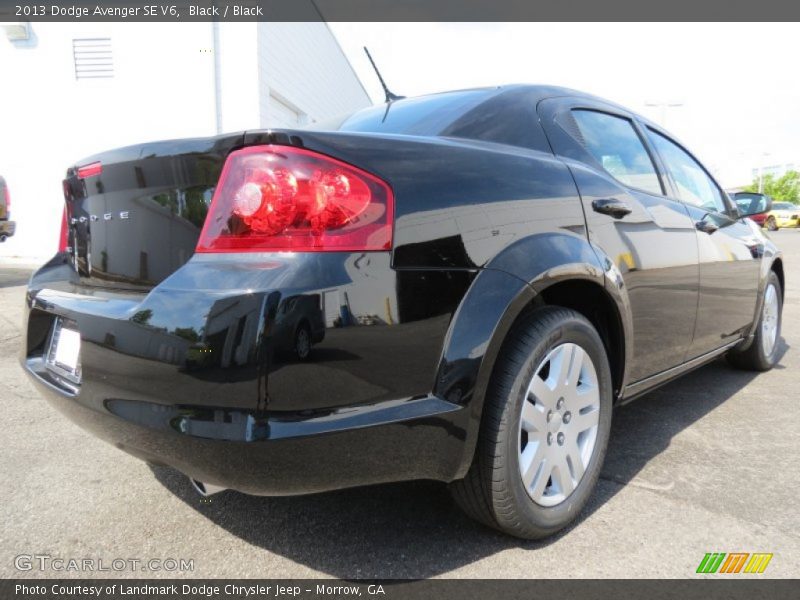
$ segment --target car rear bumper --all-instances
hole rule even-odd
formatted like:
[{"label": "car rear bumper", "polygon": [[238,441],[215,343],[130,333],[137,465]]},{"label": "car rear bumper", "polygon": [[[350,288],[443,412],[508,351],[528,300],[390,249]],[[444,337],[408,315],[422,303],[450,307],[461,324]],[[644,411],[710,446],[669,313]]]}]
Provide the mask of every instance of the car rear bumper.
[{"label": "car rear bumper", "polygon": [[456,464],[446,457],[457,459],[461,444],[457,435],[460,407],[435,397],[430,397],[334,411],[330,414],[291,419],[233,411],[203,411],[191,406],[173,406],[137,401],[110,402],[103,409],[89,405],[51,382],[40,361],[27,360],[26,368],[48,401],[76,424],[127,453],[152,463],[171,466],[196,480],[257,495],[288,495],[310,493],[376,483],[414,479],[450,479]]},{"label": "car rear bumper", "polygon": [[0,220],[0,236],[10,237],[14,235],[16,227],[15,221],[4,220]]},{"label": "car rear bumper", "polygon": [[[83,428],[132,455],[154,463],[169,465],[200,481],[253,494],[272,495],[301,494],[375,483],[413,479],[453,480],[462,469],[470,417],[467,407],[436,397],[431,391],[450,314],[406,321],[397,314],[388,287],[375,290],[376,280],[393,277],[387,257],[372,255],[369,276],[361,280],[340,274],[351,309],[341,309],[308,362],[293,361],[279,346],[291,338],[280,321],[297,323],[297,315],[286,315],[284,306],[310,306],[308,301],[284,304],[284,300],[317,294],[328,285],[308,287],[308,270],[335,275],[334,262],[353,262],[354,257],[338,255],[308,258],[317,264],[291,264],[283,260],[237,264],[228,259],[194,259],[147,295],[84,288],[64,259],[52,261],[33,276],[28,292],[27,339],[21,363],[50,403]],[[77,385],[46,367],[45,357],[56,318],[81,332],[81,381]]]}]

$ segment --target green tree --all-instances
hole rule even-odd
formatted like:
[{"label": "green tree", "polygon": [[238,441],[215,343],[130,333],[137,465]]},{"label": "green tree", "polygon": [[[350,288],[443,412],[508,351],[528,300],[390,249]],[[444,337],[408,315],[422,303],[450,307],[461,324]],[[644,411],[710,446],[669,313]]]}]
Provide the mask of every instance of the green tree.
[{"label": "green tree", "polygon": [[[771,174],[763,176],[763,192],[777,201],[786,201],[796,203],[800,200],[800,173],[791,169],[778,178]],[[756,177],[752,183],[746,187],[744,191],[751,192],[759,192],[759,179]]]},{"label": "green tree", "polygon": [[152,318],[153,312],[150,308],[136,312],[131,318],[131,322],[132,321],[138,324],[145,325],[149,324],[149,320]]},{"label": "green tree", "polygon": [[200,338],[200,336],[196,330],[192,327],[186,328],[176,328],[173,333],[177,336],[187,340],[191,342],[197,342]]}]

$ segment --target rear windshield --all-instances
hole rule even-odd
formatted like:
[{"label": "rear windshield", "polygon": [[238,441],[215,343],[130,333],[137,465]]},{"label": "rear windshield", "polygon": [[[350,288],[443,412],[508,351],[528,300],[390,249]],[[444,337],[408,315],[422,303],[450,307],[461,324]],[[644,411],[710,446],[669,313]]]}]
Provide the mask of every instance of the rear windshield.
[{"label": "rear windshield", "polygon": [[400,100],[388,105],[380,105],[368,108],[347,116],[314,124],[307,128],[314,130],[353,132],[369,132],[414,135],[437,135],[451,123],[486,99],[495,90],[468,90]]}]

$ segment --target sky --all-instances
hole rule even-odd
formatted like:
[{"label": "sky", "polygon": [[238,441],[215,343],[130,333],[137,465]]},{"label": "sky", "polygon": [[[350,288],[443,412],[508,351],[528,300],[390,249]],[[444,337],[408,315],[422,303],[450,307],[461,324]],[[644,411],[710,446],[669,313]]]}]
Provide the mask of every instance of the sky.
[{"label": "sky", "polygon": [[[329,23],[332,30],[374,102],[383,102],[383,91],[361,47],[368,47],[392,93],[411,96],[454,89],[515,83],[540,83],[565,86],[612,100],[661,124],[692,150],[726,188],[749,184],[754,167],[800,162],[800,24],[682,23]],[[665,108],[647,104],[680,104]]]}]

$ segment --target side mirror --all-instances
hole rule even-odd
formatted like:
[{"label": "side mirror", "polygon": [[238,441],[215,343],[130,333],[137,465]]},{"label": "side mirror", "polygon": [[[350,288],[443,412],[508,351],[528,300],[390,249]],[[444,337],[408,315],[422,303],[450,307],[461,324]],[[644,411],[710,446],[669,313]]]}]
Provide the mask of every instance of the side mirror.
[{"label": "side mirror", "polygon": [[760,194],[734,195],[734,201],[740,217],[745,217],[765,213],[770,211],[772,207],[772,198],[766,195]]}]

